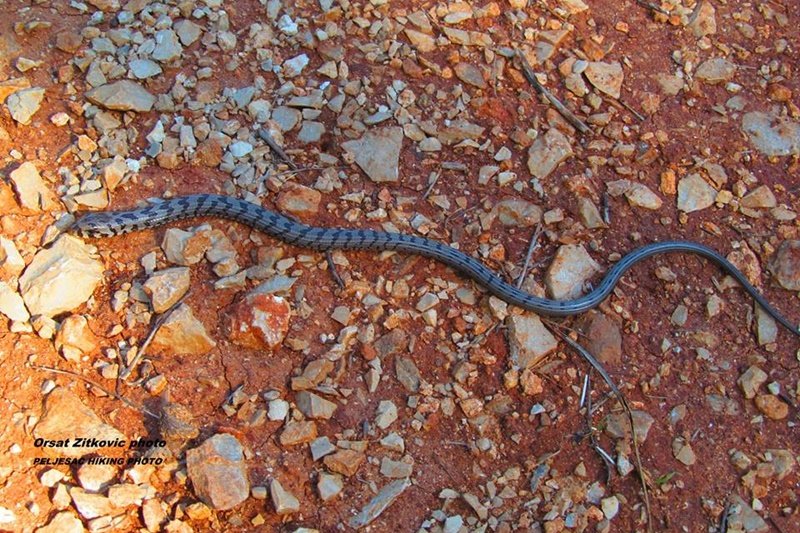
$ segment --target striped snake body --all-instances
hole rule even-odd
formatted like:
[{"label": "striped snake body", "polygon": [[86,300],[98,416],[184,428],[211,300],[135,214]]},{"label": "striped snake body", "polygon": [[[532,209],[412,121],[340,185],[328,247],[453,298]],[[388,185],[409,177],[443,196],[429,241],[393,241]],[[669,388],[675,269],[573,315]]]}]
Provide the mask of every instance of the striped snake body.
[{"label": "striped snake body", "polygon": [[343,249],[394,250],[432,258],[447,265],[486,288],[489,292],[508,303],[543,315],[560,317],[578,314],[598,306],[611,292],[623,274],[636,263],[657,254],[680,252],[696,254],[714,262],[739,282],[753,299],[771,316],[794,334],[800,336],[798,328],[774,309],[737,268],[715,250],[691,241],[668,241],[649,244],[632,251],[612,266],[596,288],[584,296],[571,300],[561,301],[537,297],[521,290],[503,280],[478,260],[441,242],[413,235],[361,229],[325,228],[306,225],[252,203],[231,197],[211,194],[198,194],[174,198],[142,208],[128,211],[93,212],[80,217],[70,229],[86,237],[107,237],[158,226],[182,219],[205,216],[219,217],[242,223],[292,245],[319,250]]}]

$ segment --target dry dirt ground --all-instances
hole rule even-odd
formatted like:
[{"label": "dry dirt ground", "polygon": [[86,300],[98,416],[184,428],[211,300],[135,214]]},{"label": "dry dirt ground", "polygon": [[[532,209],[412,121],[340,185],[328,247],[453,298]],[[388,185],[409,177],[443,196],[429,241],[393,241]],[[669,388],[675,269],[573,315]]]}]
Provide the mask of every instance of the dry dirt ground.
[{"label": "dry dirt ground", "polygon": [[[116,353],[141,345],[157,319],[140,287],[151,276],[141,264],[149,253],[157,270],[175,266],[161,249],[167,227],[86,242],[96,247],[104,272],[90,299],[54,316],[0,322],[0,450],[0,529],[60,531],[347,531],[354,516],[400,471],[409,486],[364,529],[375,531],[717,531],[800,531],[799,417],[800,339],[758,317],[750,298],[708,261],[682,254],[660,256],[635,266],[593,316],[550,324],[592,347],[637,414],[641,467],[648,486],[649,515],[621,405],[585,360],[561,340],[524,369],[512,352],[534,348],[515,334],[515,317],[532,315],[503,305],[451,269],[423,258],[354,250],[333,257],[345,288],[338,287],[324,255],[281,243],[239,224],[203,219],[231,242],[239,268],[265,267],[232,288],[217,288],[217,267],[206,260],[191,266],[187,304],[216,345],[197,354],[185,354],[174,340],[146,350],[145,379],[119,384],[120,400],[89,384],[82,376],[113,392]],[[210,191],[242,197],[315,225],[397,229],[451,243],[515,281],[539,226],[525,288],[550,292],[559,247],[581,245],[603,271],[639,244],[674,239],[699,241],[730,257],[793,324],[800,321],[799,293],[781,287],[770,270],[783,243],[800,238],[798,84],[800,17],[791,0],[539,1],[504,0],[458,3],[401,0],[257,1],[92,0],[71,2],[0,0],[0,86],[5,104],[0,112],[0,232],[29,264],[65,213],[92,209],[130,208],[147,199]],[[163,406],[182,406],[196,431],[160,466],[138,478],[122,466],[97,486],[75,466],[33,464],[47,453],[33,444],[53,385],[69,390],[106,423],[128,437],[162,438]],[[263,280],[280,275],[298,278],[283,294],[292,311],[276,347],[242,347],[225,326],[234,305]],[[187,472],[186,452],[219,435],[232,435],[241,445],[249,495],[229,510],[213,503],[199,485],[230,482],[225,473],[205,482]],[[312,456],[307,443],[289,446],[280,440],[289,422],[308,421],[339,450],[352,449],[360,462],[351,474]],[[388,128],[403,128],[398,162],[384,144],[368,145],[399,179],[378,182],[341,145]],[[294,382],[310,362],[328,358],[334,365],[312,389],[336,409],[320,416],[301,405]],[[128,79],[156,98],[144,111],[137,102],[88,101],[88,90]],[[52,336],[68,317],[85,316],[95,343],[67,357]],[[520,50],[549,91],[588,127],[582,133],[530,86],[513,51]],[[10,174],[32,162],[51,197],[42,205],[24,205],[21,183]],[[45,89],[29,121],[19,119],[14,92]],[[743,125],[749,113],[772,120],[772,146]],[[265,126],[301,172],[296,172],[255,133]],[[4,288],[17,294],[20,271],[1,255]],[[340,493],[323,502],[317,481],[333,474],[343,484]],[[591,432],[580,397],[590,372]],[[398,418],[382,428],[381,401],[395,405]],[[563,161],[545,172],[528,166],[538,156]],[[334,347],[346,327],[357,333],[340,354]],[[287,421],[266,415],[287,401]],[[403,449],[380,442],[393,432],[403,441]],[[179,22],[188,20],[200,29],[194,40]],[[116,158],[122,169],[115,178],[105,169]],[[602,277],[598,271],[581,288],[589,291]],[[109,489],[136,491],[129,502]],[[275,495],[276,482],[292,495]],[[190,229],[197,220],[170,225]]]}]

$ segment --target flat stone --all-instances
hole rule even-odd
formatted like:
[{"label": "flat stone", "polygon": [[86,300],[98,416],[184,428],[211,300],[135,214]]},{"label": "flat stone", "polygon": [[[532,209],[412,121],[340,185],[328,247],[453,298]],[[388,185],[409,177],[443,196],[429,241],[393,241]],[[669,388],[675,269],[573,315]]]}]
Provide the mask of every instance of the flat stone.
[{"label": "flat stone", "polygon": [[717,30],[717,26],[715,16],[715,8],[708,0],[701,0],[700,4],[695,10],[688,22],[687,26],[693,33],[696,38],[701,38],[707,35],[715,34]]},{"label": "flat stone", "polygon": [[595,274],[601,270],[600,266],[595,262],[582,245],[569,244],[560,246],[545,275],[545,285],[550,296],[557,300],[570,300],[580,297],[584,291],[584,284]]},{"label": "flat stone", "polygon": [[393,460],[385,456],[381,461],[380,473],[385,477],[395,479],[409,478],[413,472],[413,464],[402,461]]},{"label": "flat stone", "polygon": [[369,524],[379,516],[411,485],[411,481],[407,478],[394,481],[384,486],[379,492],[357,515],[350,519],[349,524],[352,528],[360,528]]},{"label": "flat stone", "polygon": [[5,102],[10,95],[21,90],[30,88],[30,81],[24,77],[20,77],[16,78],[11,78],[0,82],[0,102]]},{"label": "flat stone", "polygon": [[541,179],[547,176],[561,163],[573,155],[570,140],[556,128],[552,128],[543,135],[540,135],[529,148],[527,165],[530,173],[535,177]]},{"label": "flat stone", "polygon": [[300,502],[294,495],[282,487],[280,483],[277,479],[273,479],[270,484],[270,494],[273,505],[277,514],[280,515],[286,515],[298,512],[300,509]]},{"label": "flat stone", "polygon": [[235,141],[229,145],[228,149],[231,155],[237,158],[243,157],[251,153],[254,149],[253,145],[247,142],[243,141]]},{"label": "flat stone", "polygon": [[321,472],[317,484],[317,489],[320,497],[324,502],[328,502],[338,496],[342,492],[344,483],[341,475]]},{"label": "flat stone", "polygon": [[180,57],[183,51],[183,48],[179,41],[177,34],[171,29],[164,29],[156,32],[155,37],[156,44],[151,56],[155,60],[162,63],[169,63]]},{"label": "flat stone", "polygon": [[25,262],[13,241],[0,235],[0,274],[9,277],[16,277],[25,269]]},{"label": "flat stone", "polygon": [[781,244],[769,264],[769,269],[776,282],[785,289],[792,291],[800,291],[800,240],[785,240]]},{"label": "flat stone", "polygon": [[290,182],[284,185],[281,189],[277,199],[277,206],[281,212],[287,212],[299,217],[311,217],[317,214],[322,197],[320,192],[312,188]]},{"label": "flat stone", "polygon": [[618,62],[610,63],[593,61],[589,63],[584,73],[590,83],[600,91],[616,99],[620,98],[621,92],[621,87],[624,79],[624,75],[621,64]]},{"label": "flat stone", "polygon": [[743,207],[751,208],[755,209],[760,208],[772,208],[777,206],[777,201],[770,188],[766,185],[761,185],[749,193],[741,199],[740,204]]},{"label": "flat stone", "polygon": [[683,439],[679,437],[673,440],[672,447],[673,455],[677,460],[685,465],[690,466],[696,463],[696,456],[690,444]]},{"label": "flat stone", "polygon": [[299,391],[296,396],[296,403],[299,410],[307,417],[313,419],[330,419],[333,415],[337,407],[335,403],[325,399],[318,395],[308,391]]},{"label": "flat stone", "polygon": [[302,118],[302,113],[297,109],[286,106],[279,106],[272,111],[271,120],[277,124],[281,131],[288,132],[294,129],[300,122]]},{"label": "flat stone", "polygon": [[754,304],[755,312],[755,321],[757,341],[760,346],[771,344],[777,341],[778,331],[778,327],[776,322],[759,304]]},{"label": "flat stone", "polygon": [[695,74],[696,78],[709,84],[716,84],[726,82],[731,80],[735,74],[737,69],[736,65],[724,58],[719,57],[706,60],[697,67]]},{"label": "flat stone", "polygon": [[85,464],[80,466],[77,470],[76,476],[81,486],[88,491],[97,493],[106,490],[112,483],[119,473],[116,465],[99,465]]},{"label": "flat stone", "polygon": [[204,256],[206,252],[211,246],[211,236],[209,231],[186,231],[179,228],[168,228],[165,233],[161,246],[168,261],[177,265],[187,266],[198,263]]},{"label": "flat stone", "polygon": [[753,510],[751,506],[742,499],[739,495],[734,492],[731,496],[731,512],[728,516],[728,531],[743,531],[746,533],[766,533],[771,530],[770,526]]},{"label": "flat stone", "polygon": [[482,73],[481,69],[472,63],[462,62],[456,64],[453,69],[457,77],[462,81],[468,84],[476,87],[482,89],[486,88],[487,85]]},{"label": "flat stone", "polygon": [[231,509],[247,499],[249,495],[249,485],[243,447],[235,437],[229,434],[217,434],[203,442],[199,447],[191,449],[186,452],[186,468],[195,493],[204,503],[217,510],[224,510]]},{"label": "flat stone", "polygon": [[21,296],[4,281],[0,281],[0,312],[12,321],[22,322],[26,322],[30,319],[30,315]]},{"label": "flat stone", "polygon": [[558,343],[554,336],[546,328],[538,316],[533,313],[525,313],[517,315],[510,315],[507,320],[512,364],[521,369],[525,369],[536,364],[557,348]]},{"label": "flat stone", "polygon": [[542,220],[543,212],[541,207],[533,203],[518,199],[503,199],[494,206],[499,220],[504,226],[519,227],[532,227],[538,224]]},{"label": "flat stone", "polygon": [[305,120],[303,123],[300,130],[297,135],[297,139],[301,142],[306,144],[318,142],[326,130],[324,124],[320,122]]},{"label": "flat stone", "polygon": [[283,446],[292,446],[311,442],[318,437],[317,428],[315,421],[294,421],[287,424],[284,429],[279,438],[280,442]]},{"label": "flat stone", "polygon": [[182,303],[173,311],[163,323],[154,337],[152,344],[154,348],[168,353],[177,354],[200,355],[207,353],[216,346],[216,342],[208,334],[202,322],[196,318],[188,304]]},{"label": "flat stone", "polygon": [[67,359],[77,360],[80,354],[89,354],[98,349],[99,345],[97,337],[89,327],[87,318],[82,315],[70,315],[63,320],[57,333],[54,342],[56,349],[66,356],[66,352],[70,350],[76,352],[76,358],[67,357]]},{"label": "flat stone", "polygon": [[30,124],[32,117],[39,109],[45,94],[45,89],[37,87],[18,90],[7,97],[5,104],[9,112],[14,120],[23,125]]},{"label": "flat stone", "polygon": [[421,379],[420,372],[413,360],[407,357],[397,356],[395,359],[395,371],[397,379],[404,387],[407,391],[413,393],[419,391]]},{"label": "flat stone", "polygon": [[84,533],[85,529],[80,519],[75,516],[71,511],[62,511],[57,514],[44,526],[40,527],[35,530],[35,533]]},{"label": "flat stone", "polygon": [[589,9],[588,5],[582,0],[559,0],[559,4],[571,15],[574,15],[580,13]]},{"label": "flat stone", "polygon": [[108,452],[108,446],[96,446],[72,447],[75,437],[94,439],[98,441],[113,442],[126,439],[125,435],[112,426],[106,424],[72,392],[66,388],[59,387],[50,392],[44,399],[41,418],[34,428],[33,433],[35,437],[58,442],[61,446],[47,448],[48,452],[68,457],[79,457],[99,451]]},{"label": "flat stone", "polygon": [[8,176],[14,188],[18,202],[23,208],[38,212],[45,210],[50,210],[55,208],[57,204],[55,197],[49,186],[44,181],[35,165],[30,162],[25,162],[11,172]]},{"label": "flat stone", "polygon": [[291,307],[285,298],[270,294],[262,294],[256,291],[252,291],[237,303],[233,304],[226,312],[225,321],[229,340],[239,346],[256,349],[272,349],[279,345],[287,334],[291,315]]},{"label": "flat stone", "polygon": [[744,115],[742,119],[742,129],[748,136],[752,144],[762,153],[770,157],[794,155],[800,154],[800,123],[786,118],[760,112],[751,112]]},{"label": "flat stone", "polygon": [[112,514],[114,510],[114,507],[107,497],[99,494],[91,493],[79,487],[70,487],[69,494],[75,507],[80,515],[85,519],[91,519]]},{"label": "flat stone", "polygon": [[146,280],[143,286],[145,291],[150,297],[152,307],[154,312],[158,313],[162,313],[167,310],[180,300],[186,293],[190,286],[190,271],[188,267],[174,267],[155,272]]},{"label": "flat stone", "polygon": [[155,103],[156,99],[151,93],[138,83],[128,80],[121,80],[113,83],[102,85],[85,93],[86,98],[93,103],[111,110],[145,112],[150,111]]},{"label": "flat stone", "polygon": [[717,191],[697,173],[693,173],[681,179],[678,183],[678,190],[677,205],[678,209],[687,213],[701,210],[709,207],[714,204],[717,193]]},{"label": "flat stone", "polygon": [[404,32],[408,38],[412,46],[416,48],[419,51],[425,53],[434,51],[436,48],[436,42],[433,36],[410,28],[405,28]]},{"label": "flat stone", "polygon": [[88,300],[103,277],[104,268],[102,263],[93,257],[90,247],[81,240],[71,235],[61,235],[50,248],[39,250],[19,280],[20,292],[27,307],[31,314],[52,317],[76,308]]},{"label": "flat stone", "polygon": [[174,23],[173,27],[183,46],[189,46],[195,42],[200,36],[202,32],[202,27],[187,19],[183,19]]},{"label": "flat stone", "polygon": [[295,77],[301,74],[304,69],[310,62],[309,57],[305,54],[301,54],[285,61],[282,66],[282,73],[284,77],[289,78]]},{"label": "flat stone", "polygon": [[584,336],[585,346],[598,360],[607,365],[614,365],[620,363],[622,356],[622,337],[619,323],[604,313],[596,311],[591,311],[580,318],[577,326]]},{"label": "flat stone", "polygon": [[135,59],[130,61],[128,65],[131,73],[136,79],[144,79],[156,76],[163,72],[160,66],[154,61],[147,59]]},{"label": "flat stone", "polygon": [[[631,425],[627,412],[622,412],[606,415],[606,426],[605,431],[611,436],[616,439],[630,438],[631,434]],[[640,410],[631,410],[633,418],[636,435],[637,443],[641,445],[645,442],[651,427],[654,422],[654,418],[647,412]]]},{"label": "flat stone", "polygon": [[379,403],[376,413],[375,423],[379,428],[384,429],[388,428],[398,417],[397,407],[391,400],[384,400]]},{"label": "flat stone", "polygon": [[364,453],[355,450],[343,449],[325,457],[323,461],[326,467],[332,471],[343,475],[347,477],[353,476],[357,472],[359,467],[366,459]]},{"label": "flat stone", "polygon": [[654,210],[659,209],[663,203],[662,199],[646,185],[639,183],[632,183],[628,190],[625,192],[625,196],[631,206],[640,207],[647,209]]},{"label": "flat stone", "polygon": [[399,127],[388,127],[377,130],[370,130],[360,139],[342,143],[343,150],[352,153],[355,161],[373,182],[396,182],[399,178],[399,157],[403,139],[403,130]]},{"label": "flat stone", "polygon": [[606,226],[598,208],[594,202],[590,199],[585,197],[578,198],[578,213],[581,222],[586,228],[593,229],[602,228]]}]

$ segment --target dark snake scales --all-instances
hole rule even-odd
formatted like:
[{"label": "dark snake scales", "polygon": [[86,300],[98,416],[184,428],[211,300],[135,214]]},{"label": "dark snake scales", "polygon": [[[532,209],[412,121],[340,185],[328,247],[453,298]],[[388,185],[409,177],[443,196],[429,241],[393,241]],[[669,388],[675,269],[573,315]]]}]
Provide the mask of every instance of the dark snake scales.
[{"label": "dark snake scales", "polygon": [[611,292],[623,274],[635,264],[656,254],[681,252],[696,254],[712,261],[737,280],[754,300],[773,318],[794,334],[800,336],[798,328],[774,309],[735,266],[716,251],[703,245],[688,241],[668,241],[649,244],[632,251],[612,266],[596,288],[580,298],[564,301],[536,297],[506,282],[479,261],[443,243],[419,236],[362,229],[325,228],[306,225],[252,203],[231,197],[211,194],[198,194],[171,199],[142,208],[126,211],[93,212],[85,215],[76,221],[71,230],[87,237],[107,237],[158,226],[182,219],[205,216],[220,217],[242,223],[292,245],[319,250],[343,249],[394,250],[429,257],[447,265],[486,288],[492,294],[510,304],[547,316],[562,317],[582,313],[599,305]]}]

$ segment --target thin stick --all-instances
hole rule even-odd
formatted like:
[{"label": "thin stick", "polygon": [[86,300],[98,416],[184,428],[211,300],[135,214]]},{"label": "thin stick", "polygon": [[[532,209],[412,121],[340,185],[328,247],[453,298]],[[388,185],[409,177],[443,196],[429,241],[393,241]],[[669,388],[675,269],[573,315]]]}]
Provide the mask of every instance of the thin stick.
[{"label": "thin stick", "polygon": [[180,299],[161,315],[157,317],[148,335],[142,344],[134,357],[130,362],[127,367],[122,368],[118,376],[118,382],[125,379],[130,376],[144,356],[144,354],[160,328],[169,317],[183,302],[189,294],[188,290]]},{"label": "thin stick", "polygon": [[336,268],[333,258],[332,252],[329,248],[325,253],[330,272],[334,280],[341,290],[345,289],[345,284],[343,280],[339,274]]},{"label": "thin stick", "polygon": [[523,73],[525,77],[538,93],[546,97],[550,102],[564,117],[571,124],[582,133],[587,133],[591,131],[588,125],[581,120],[570,111],[549,91],[539,82],[534,71],[520,50],[516,49],[516,54],[520,61]]},{"label": "thin stick", "polygon": [[520,289],[527,275],[533,250],[538,247],[538,242],[542,229],[541,223],[539,223],[530,241],[521,273],[517,280],[516,287]]},{"label": "thin stick", "polygon": [[427,199],[427,198],[438,181],[441,175],[441,172],[436,172],[433,179],[422,196],[422,200]]},{"label": "thin stick", "polygon": [[107,395],[116,399],[122,402],[129,407],[136,410],[144,413],[159,420],[160,416],[139,405],[119,394],[106,388],[94,380],[76,372],[45,366],[31,364],[31,367],[37,370],[50,372],[56,374],[70,376],[81,380],[100,390]]},{"label": "thin stick", "polygon": [[258,133],[259,137],[264,140],[271,150],[289,166],[294,170],[298,168],[281,146],[280,147],[274,139],[265,128],[259,128]]},{"label": "thin stick", "polygon": [[637,469],[642,487],[647,519],[648,531],[652,533],[652,516],[649,498],[649,491],[647,487],[647,483],[642,465],[636,437],[636,432],[632,412],[626,399],[599,361],[586,349],[578,343],[562,332],[560,327],[553,322],[547,321],[555,332],[568,344],[583,357],[600,374],[622,404],[627,413],[631,426],[632,439]]}]

